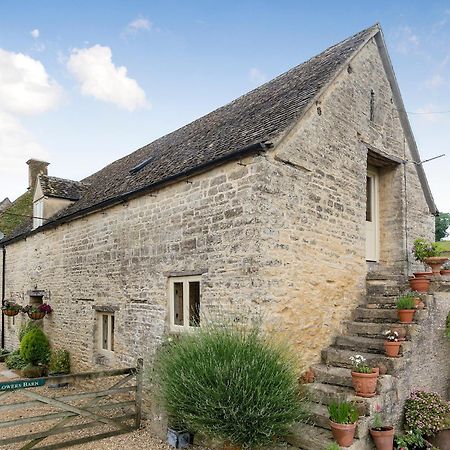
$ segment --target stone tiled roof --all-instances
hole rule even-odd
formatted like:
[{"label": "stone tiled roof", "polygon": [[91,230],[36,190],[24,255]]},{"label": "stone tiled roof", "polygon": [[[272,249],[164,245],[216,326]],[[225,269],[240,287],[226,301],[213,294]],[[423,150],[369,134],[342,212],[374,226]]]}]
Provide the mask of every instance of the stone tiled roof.
[{"label": "stone tiled roof", "polygon": [[10,198],[5,198],[4,200],[0,202],[0,212],[4,211],[5,210],[12,205],[12,202],[8,199]]},{"label": "stone tiled roof", "polygon": [[[50,221],[94,209],[123,194],[144,189],[176,177],[186,175],[207,164],[222,160],[253,144],[268,141],[274,141],[293,126],[323,87],[327,85],[349,59],[372,36],[380,29],[377,24],[333,46],[316,56],[226,105],[114,162],[82,181],[87,185],[80,199],[59,213]],[[18,232],[25,233],[23,229]]]},{"label": "stone tiled roof", "polygon": [[76,201],[80,199],[83,191],[87,187],[84,183],[76,181],[49,176],[42,174],[38,176],[40,185],[42,189],[44,196],[51,197],[61,198]]}]

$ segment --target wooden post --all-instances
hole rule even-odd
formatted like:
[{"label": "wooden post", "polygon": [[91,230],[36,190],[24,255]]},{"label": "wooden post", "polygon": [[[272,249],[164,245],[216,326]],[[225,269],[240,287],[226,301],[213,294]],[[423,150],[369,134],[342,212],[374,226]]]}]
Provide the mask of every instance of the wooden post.
[{"label": "wooden post", "polygon": [[136,382],[136,387],[135,408],[136,416],[135,421],[135,425],[136,429],[140,429],[142,414],[142,395],[143,373],[143,359],[139,357],[137,361]]}]

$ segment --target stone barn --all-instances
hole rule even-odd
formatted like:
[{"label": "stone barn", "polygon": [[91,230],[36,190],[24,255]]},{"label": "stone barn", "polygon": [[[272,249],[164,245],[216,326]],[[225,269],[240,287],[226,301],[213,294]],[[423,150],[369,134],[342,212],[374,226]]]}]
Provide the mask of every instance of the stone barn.
[{"label": "stone barn", "polygon": [[[55,311],[42,322],[52,342],[71,351],[75,370],[134,364],[138,357],[150,358],[165,335],[184,332],[218,313],[238,322],[251,314],[263,318],[265,327],[288,336],[304,366],[318,364],[326,350],[345,329],[370,289],[387,288],[410,273],[414,266],[409,250],[415,237],[433,238],[436,210],[380,28],[377,24],[345,40],[230,103],[112,163],[81,181],[59,179],[39,170],[33,192],[33,220],[26,221],[0,242],[3,249],[2,282],[5,297],[23,304],[49,302]],[[17,347],[17,333],[21,319],[5,318],[3,332],[5,348]],[[330,352],[325,363],[331,365],[338,356]]]}]

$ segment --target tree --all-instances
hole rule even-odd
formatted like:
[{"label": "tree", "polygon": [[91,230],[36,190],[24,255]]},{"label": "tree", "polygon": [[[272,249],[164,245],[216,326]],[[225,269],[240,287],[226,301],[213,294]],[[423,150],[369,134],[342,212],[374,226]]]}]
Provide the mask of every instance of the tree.
[{"label": "tree", "polygon": [[435,239],[436,241],[440,241],[445,238],[449,236],[449,234],[447,230],[450,226],[450,214],[448,213],[440,213],[435,219]]}]

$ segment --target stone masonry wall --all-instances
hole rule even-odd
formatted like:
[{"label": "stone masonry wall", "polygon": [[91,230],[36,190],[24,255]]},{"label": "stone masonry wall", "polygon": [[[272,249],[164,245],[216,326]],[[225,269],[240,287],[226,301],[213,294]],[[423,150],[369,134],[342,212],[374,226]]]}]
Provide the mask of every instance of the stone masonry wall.
[{"label": "stone masonry wall", "polygon": [[[373,40],[353,60],[350,68],[341,75],[317,104],[288,136],[267,157],[268,161],[263,176],[258,180],[263,198],[261,205],[264,220],[262,234],[263,263],[260,277],[264,277],[270,285],[270,318],[272,327],[288,335],[307,364],[320,359],[320,352],[340,332],[344,320],[349,319],[354,308],[360,303],[365,290],[367,267],[365,260],[365,235],[366,177],[368,144],[382,153],[407,160],[411,159],[376,44]],[[417,236],[432,237],[434,220],[429,211],[413,164],[408,163],[379,168],[380,184],[380,235],[381,245],[379,267],[404,274],[406,266],[404,169],[407,168],[408,247]],[[370,120],[370,90],[375,92],[374,121]]]}]

